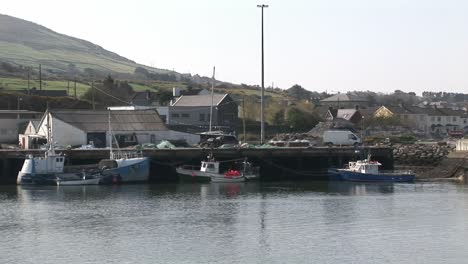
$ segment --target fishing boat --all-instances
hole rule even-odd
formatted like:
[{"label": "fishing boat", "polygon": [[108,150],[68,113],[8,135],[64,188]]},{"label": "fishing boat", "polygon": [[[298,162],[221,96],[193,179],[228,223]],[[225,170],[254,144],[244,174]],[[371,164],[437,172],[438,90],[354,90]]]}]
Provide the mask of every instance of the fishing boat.
[{"label": "fishing boat", "polygon": [[255,167],[245,159],[241,159],[225,161],[218,161],[210,154],[207,159],[201,162],[201,166],[198,167],[186,165],[176,168],[177,173],[184,179],[189,179],[197,181],[225,182],[243,182],[247,180],[259,179],[259,167]]},{"label": "fishing boat", "polygon": [[349,162],[347,168],[339,169],[330,169],[328,170],[330,178],[334,180],[358,181],[363,182],[410,182],[414,181],[415,177],[414,173],[410,171],[391,171],[387,172],[379,171],[379,168],[382,164],[377,161],[372,161],[370,155],[368,155],[367,159],[362,160],[358,160],[354,162]]},{"label": "fishing boat", "polygon": [[[110,119],[111,117],[109,110],[109,137],[110,155],[109,159],[102,160],[97,164],[74,166],[65,166],[65,156],[61,154],[56,154],[53,142],[53,137],[51,129],[48,124],[48,147],[43,156],[37,157],[30,155],[27,156],[17,177],[17,184],[24,185],[47,185],[51,184],[66,185],[95,184],[138,182],[143,182],[148,180],[150,163],[148,157],[143,157],[141,152],[123,152],[119,150],[114,152],[112,146],[112,132]],[[49,112],[46,117],[49,118]]]}]

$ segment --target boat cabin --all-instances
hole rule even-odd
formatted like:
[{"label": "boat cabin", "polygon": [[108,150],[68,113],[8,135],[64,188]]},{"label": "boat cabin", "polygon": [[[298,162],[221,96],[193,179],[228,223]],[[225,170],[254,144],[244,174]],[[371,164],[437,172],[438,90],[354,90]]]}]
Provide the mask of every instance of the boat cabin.
[{"label": "boat cabin", "polygon": [[200,171],[210,173],[219,173],[219,167],[220,163],[216,161],[202,161]]},{"label": "boat cabin", "polygon": [[36,174],[51,173],[61,173],[64,169],[65,157],[60,155],[51,154],[44,157],[34,157],[30,155],[26,158],[21,170],[21,172],[26,173]]},{"label": "boat cabin", "polygon": [[382,164],[376,161],[362,160],[364,161],[360,160],[356,162],[349,162],[349,170],[353,172],[355,172],[367,174],[378,174],[379,172],[378,167]]}]

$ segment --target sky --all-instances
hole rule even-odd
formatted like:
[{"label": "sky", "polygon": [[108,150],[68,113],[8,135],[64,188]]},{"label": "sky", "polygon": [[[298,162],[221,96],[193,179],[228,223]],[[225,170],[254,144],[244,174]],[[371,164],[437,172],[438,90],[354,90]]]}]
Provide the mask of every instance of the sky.
[{"label": "sky", "polygon": [[270,6],[264,10],[265,42],[265,86],[273,86],[285,89],[298,84],[311,91],[343,92],[355,90],[366,90],[388,93],[398,89],[408,92],[439,91],[468,93],[468,1],[458,0],[267,0],[263,2],[250,0],[143,0],[124,1],[120,0],[86,0],[74,1],[52,0],[20,0],[10,1],[2,0],[0,12],[40,24],[57,32],[87,40],[142,64],[179,72],[212,76],[212,67],[216,65],[216,79],[234,83],[261,84],[261,10],[255,6],[262,3]]}]

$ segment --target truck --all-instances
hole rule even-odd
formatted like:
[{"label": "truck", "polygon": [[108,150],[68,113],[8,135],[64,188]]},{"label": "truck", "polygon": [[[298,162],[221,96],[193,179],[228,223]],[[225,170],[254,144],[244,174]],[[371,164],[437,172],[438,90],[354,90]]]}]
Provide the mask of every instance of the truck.
[{"label": "truck", "polygon": [[349,130],[328,130],[324,132],[323,137],[323,143],[326,145],[352,145],[356,146],[361,144],[361,139],[354,133]]}]

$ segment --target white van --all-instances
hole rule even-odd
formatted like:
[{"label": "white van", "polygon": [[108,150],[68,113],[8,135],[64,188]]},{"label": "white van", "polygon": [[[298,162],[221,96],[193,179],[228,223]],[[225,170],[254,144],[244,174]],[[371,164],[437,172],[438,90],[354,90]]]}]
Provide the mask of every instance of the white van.
[{"label": "white van", "polygon": [[348,130],[328,130],[324,132],[323,137],[323,143],[326,145],[359,145],[361,144],[361,140],[357,135],[352,132]]}]

